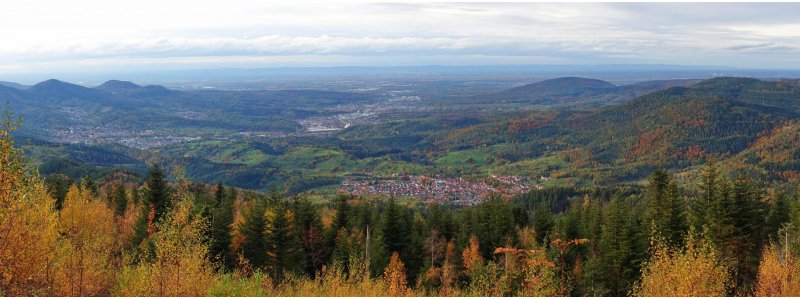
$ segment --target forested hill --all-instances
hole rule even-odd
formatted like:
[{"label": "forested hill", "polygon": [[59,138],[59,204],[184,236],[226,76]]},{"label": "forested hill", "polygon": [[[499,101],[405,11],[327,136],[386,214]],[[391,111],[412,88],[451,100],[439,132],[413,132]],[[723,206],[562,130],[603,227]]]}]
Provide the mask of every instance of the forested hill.
[{"label": "forested hill", "polygon": [[531,113],[494,123],[463,128],[440,136],[439,144],[456,149],[488,144],[503,145],[502,150],[494,153],[497,158],[512,163],[530,158],[558,154],[572,161],[574,175],[615,180],[627,180],[641,178],[658,165],[673,168],[682,168],[701,163],[710,157],[730,157],[750,147],[759,137],[800,117],[800,86],[791,81],[770,82],[744,78],[715,78],[687,87],[675,87],[638,97],[622,105],[606,107],[587,112],[573,112]]},{"label": "forested hill", "polygon": [[162,133],[175,135],[225,133],[254,130],[292,132],[300,128],[294,119],[320,114],[320,108],[357,103],[370,103],[376,100],[373,96],[362,93],[310,90],[253,90],[239,91],[217,90],[174,90],[158,85],[141,86],[131,82],[111,80],[99,86],[91,88],[54,79],[50,79],[26,88],[20,85],[0,84],[0,101],[8,102],[13,110],[27,121],[20,131],[44,139],[58,138],[54,131],[78,128],[102,131],[138,131],[158,129]]},{"label": "forested hill", "polygon": [[497,93],[475,97],[472,101],[485,102],[516,103],[536,105],[546,107],[554,106],[561,107],[588,108],[623,103],[638,96],[676,86],[688,86],[700,81],[692,79],[680,80],[667,80],[647,81],[618,86],[602,80],[577,77],[562,77],[529,84]]}]

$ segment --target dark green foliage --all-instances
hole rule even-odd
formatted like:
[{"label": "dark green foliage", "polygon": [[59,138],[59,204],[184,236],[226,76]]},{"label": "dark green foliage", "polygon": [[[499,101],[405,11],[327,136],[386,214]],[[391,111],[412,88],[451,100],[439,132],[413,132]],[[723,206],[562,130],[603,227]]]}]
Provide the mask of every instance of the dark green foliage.
[{"label": "dark green foliage", "polygon": [[727,262],[734,277],[731,295],[739,295],[749,292],[754,283],[758,265],[759,254],[765,241],[766,204],[760,199],[761,192],[752,183],[745,179],[739,179],[732,183],[730,179],[722,175],[714,164],[704,167],[700,185],[701,193],[695,201],[692,217],[693,226],[701,229],[700,233],[704,234],[713,244],[722,257],[729,258]]},{"label": "dark green foliage", "polygon": [[[465,213],[469,216],[469,229],[475,233],[480,243],[482,253],[484,257],[491,257],[494,250],[499,247],[504,247],[509,245],[509,241],[515,241],[515,226],[511,206],[499,196],[493,195],[484,201]],[[470,238],[467,235],[466,239]]]},{"label": "dark green foliage", "polygon": [[539,244],[545,244],[545,239],[550,232],[554,225],[554,222],[552,214],[548,206],[542,202],[536,210],[533,215],[533,227],[535,230],[536,235],[536,239]]},{"label": "dark green foliage", "polygon": [[389,253],[393,252],[404,253],[410,241],[410,233],[411,233],[408,222],[408,216],[404,208],[397,204],[394,199],[390,199],[386,205],[383,217],[382,235],[386,246]]},{"label": "dark green foliage", "polygon": [[170,193],[162,168],[156,164],[152,164],[147,181],[147,189],[146,200],[155,208],[155,222],[159,221],[166,213],[171,205]]},{"label": "dark green foliage", "polygon": [[678,189],[677,185],[666,171],[662,169],[657,169],[650,177],[649,182],[645,196],[646,206],[644,219],[645,231],[651,234],[657,234],[665,242],[669,245],[674,246],[680,245],[683,242],[685,233],[688,228],[686,217],[685,203],[678,193]]},{"label": "dark green foliage", "polygon": [[60,210],[66,197],[68,191],[70,186],[73,182],[71,178],[64,176],[52,175],[46,177],[44,182],[46,186],[48,191],[55,201],[55,209]]},{"label": "dark green foliage", "polygon": [[110,187],[110,194],[109,198],[110,198],[113,209],[114,209],[115,215],[120,216],[124,215],[128,205],[128,199],[126,191],[124,186],[120,183],[116,183]]},{"label": "dark green foliage", "polygon": [[636,229],[639,228],[634,211],[630,206],[618,199],[614,198],[604,208],[602,231],[598,247],[599,264],[606,274],[604,278],[604,285],[611,295],[624,296],[638,277],[641,261],[643,257],[643,250],[636,242],[640,240]]},{"label": "dark green foliage", "polygon": [[243,238],[241,246],[241,252],[244,258],[255,268],[261,268],[265,266],[268,259],[267,254],[268,248],[265,233],[266,226],[265,213],[267,209],[266,202],[262,199],[254,199],[251,208],[244,215],[244,221],[240,226],[239,231]]},{"label": "dark green foliage", "polygon": [[266,210],[264,215],[265,219],[264,233],[264,238],[267,250],[266,262],[265,266],[272,278],[277,281],[282,280],[287,273],[296,273],[305,269],[305,255],[301,246],[293,214],[284,203],[280,203]]},{"label": "dark green foliage", "polygon": [[768,236],[774,239],[777,238],[778,231],[785,223],[790,222],[790,212],[791,210],[788,198],[785,192],[778,192],[770,204],[766,220],[765,229]]},{"label": "dark green foliage", "polygon": [[80,186],[83,189],[90,191],[94,197],[95,196],[98,195],[98,187],[97,185],[92,178],[88,176],[84,176],[81,180]]},{"label": "dark green foliage", "polygon": [[224,186],[218,185],[215,193],[215,197],[218,202],[217,206],[213,211],[213,215],[211,219],[209,256],[221,262],[223,267],[233,267],[235,256],[230,252],[230,247],[232,238],[231,234],[233,219],[233,203],[236,196],[235,190],[231,188],[226,194]]},{"label": "dark green foliage", "polygon": [[302,198],[293,202],[292,209],[300,245],[305,256],[305,274],[313,277],[322,267],[325,262],[325,259],[328,252],[324,234],[324,229],[319,211],[311,202],[304,198]]}]

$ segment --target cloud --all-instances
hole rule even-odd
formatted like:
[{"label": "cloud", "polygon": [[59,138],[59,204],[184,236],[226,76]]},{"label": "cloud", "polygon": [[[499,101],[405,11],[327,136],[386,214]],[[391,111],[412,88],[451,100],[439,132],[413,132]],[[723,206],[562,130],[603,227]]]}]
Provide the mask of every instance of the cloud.
[{"label": "cloud", "polygon": [[88,1],[18,1],[4,2],[0,8],[0,65],[8,69],[44,69],[102,62],[107,65],[167,64],[171,61],[223,64],[227,59],[233,66],[243,59],[265,65],[303,61],[291,57],[314,57],[313,62],[326,66],[325,56],[332,63],[377,64],[390,58],[412,64],[416,61],[423,63],[473,64],[478,56],[482,63],[548,61],[563,63],[630,63],[715,64],[735,66],[800,67],[796,59],[800,45],[799,3],[484,3],[274,3],[247,1],[219,3],[147,0],[143,2],[115,1],[113,5]]}]

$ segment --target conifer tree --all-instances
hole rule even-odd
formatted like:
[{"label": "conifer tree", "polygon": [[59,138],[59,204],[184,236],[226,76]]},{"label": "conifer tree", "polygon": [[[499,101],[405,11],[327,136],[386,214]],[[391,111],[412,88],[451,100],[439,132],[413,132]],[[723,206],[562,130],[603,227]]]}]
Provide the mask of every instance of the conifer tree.
[{"label": "conifer tree", "polygon": [[659,168],[655,170],[649,179],[648,188],[645,195],[646,205],[644,226],[646,231],[651,234],[659,234],[668,245],[676,246],[680,244],[688,227],[686,219],[684,203],[678,194],[677,184],[671,179],[669,174],[664,170]]},{"label": "conifer tree", "polygon": [[268,251],[265,234],[266,222],[265,217],[265,213],[267,209],[266,204],[263,199],[255,199],[253,204],[249,211],[244,214],[244,222],[239,226],[238,230],[243,239],[241,243],[240,249],[243,256],[253,268],[261,268],[265,266],[267,262],[267,251]]},{"label": "conifer tree", "polygon": [[549,234],[554,225],[553,215],[552,214],[549,207],[544,203],[540,203],[533,215],[533,226],[535,230],[536,234],[536,241],[540,244],[544,244],[545,237]]},{"label": "conifer tree", "polygon": [[230,250],[232,240],[231,227],[234,218],[233,205],[233,193],[225,193],[222,185],[217,185],[216,197],[222,197],[222,199],[218,199],[217,207],[213,210],[213,214],[211,222],[211,242],[209,252],[212,258],[217,259],[221,262],[223,266],[232,267],[234,257]]},{"label": "conifer tree", "polygon": [[162,168],[157,164],[153,164],[150,169],[147,181],[148,192],[146,196],[147,201],[152,205],[155,211],[155,222],[158,222],[167,212],[170,206],[170,197],[169,192]]},{"label": "conifer tree", "polygon": [[323,233],[324,229],[319,211],[316,208],[311,202],[304,198],[294,201],[293,211],[297,233],[299,237],[301,247],[305,255],[306,267],[306,274],[313,277],[325,262],[325,256],[328,250],[325,241]]},{"label": "conifer tree", "polygon": [[115,183],[111,188],[111,203],[114,209],[115,216],[122,216],[124,215],[128,205],[128,199],[124,185],[120,183]]},{"label": "conifer tree", "polygon": [[264,215],[265,221],[264,232],[267,251],[266,266],[270,272],[271,278],[277,281],[281,281],[287,273],[295,273],[304,269],[304,254],[299,242],[298,233],[295,229],[294,218],[293,213],[282,204],[279,204],[274,207],[267,209]]},{"label": "conifer tree", "polygon": [[791,209],[786,194],[782,192],[778,192],[770,205],[765,224],[767,235],[774,238],[778,231],[784,223],[790,222],[790,211]]},{"label": "conifer tree", "polygon": [[382,231],[383,238],[388,251],[391,252],[405,253],[405,250],[410,241],[410,230],[409,230],[405,210],[397,204],[394,199],[390,199],[386,206],[386,210],[383,217],[384,221]]},{"label": "conifer tree", "polygon": [[602,267],[605,273],[605,285],[613,295],[621,296],[626,294],[637,277],[639,268],[639,254],[636,247],[637,233],[635,229],[638,227],[633,218],[629,207],[615,196],[604,208],[602,231],[599,243],[599,251]]}]

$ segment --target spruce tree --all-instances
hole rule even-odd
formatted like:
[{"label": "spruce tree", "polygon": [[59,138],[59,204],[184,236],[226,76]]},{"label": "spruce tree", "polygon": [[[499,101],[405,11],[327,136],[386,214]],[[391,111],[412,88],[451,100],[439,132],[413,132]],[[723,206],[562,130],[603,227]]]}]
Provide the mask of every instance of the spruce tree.
[{"label": "spruce tree", "polygon": [[251,209],[245,213],[243,222],[238,229],[243,238],[240,249],[243,256],[254,268],[261,268],[265,266],[267,262],[267,247],[265,235],[265,228],[266,224],[265,217],[265,212],[267,208],[264,199],[255,199]]},{"label": "spruce tree", "polygon": [[295,230],[294,217],[290,210],[282,204],[279,204],[274,207],[267,209],[265,213],[265,227],[264,231],[267,250],[267,256],[266,265],[273,280],[281,281],[287,273],[295,273],[304,269],[305,260],[298,236],[298,232]]},{"label": "spruce tree", "polygon": [[407,218],[405,210],[396,203],[394,199],[390,199],[387,204],[385,212],[383,217],[384,221],[382,231],[382,235],[388,252],[393,252],[404,253],[407,246],[410,241],[410,230],[408,226]]},{"label": "spruce tree", "polygon": [[224,193],[224,187],[218,184],[216,195],[222,197],[217,207],[213,211],[213,215],[210,228],[211,242],[209,249],[209,254],[213,259],[217,259],[221,262],[223,266],[232,267],[234,257],[230,252],[230,245],[232,240],[231,231],[231,225],[233,222],[233,198],[225,196],[229,194]]},{"label": "spruce tree", "polygon": [[767,237],[775,238],[779,229],[780,229],[783,224],[790,221],[790,206],[786,194],[783,192],[778,192],[769,206],[769,210],[765,224]]},{"label": "spruce tree", "polygon": [[148,186],[146,197],[147,201],[155,208],[155,222],[158,222],[167,212],[170,206],[170,195],[162,168],[158,164],[153,164],[150,169],[147,181],[147,188]]},{"label": "spruce tree", "polygon": [[114,209],[115,215],[120,216],[124,216],[128,204],[128,200],[125,188],[121,183],[117,183],[112,186],[111,191],[111,201]]},{"label": "spruce tree", "polygon": [[676,246],[680,244],[688,227],[685,214],[685,205],[678,193],[677,185],[666,171],[659,168],[650,176],[645,199],[644,230],[653,238],[652,234],[659,234],[659,237],[670,246]]},{"label": "spruce tree", "polygon": [[635,229],[637,225],[632,216],[630,207],[615,196],[604,208],[602,231],[598,247],[600,258],[601,269],[605,271],[604,285],[610,292],[612,296],[625,296],[638,276],[640,260],[636,247],[637,233]]},{"label": "spruce tree", "polygon": [[544,203],[540,203],[534,213],[533,218],[533,226],[535,230],[536,240],[540,245],[544,244],[545,239],[554,225],[553,215],[552,214],[549,207]]}]

